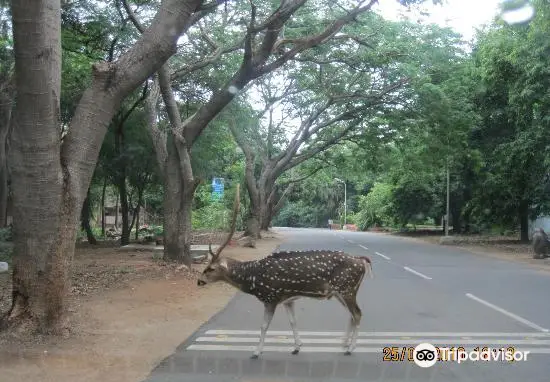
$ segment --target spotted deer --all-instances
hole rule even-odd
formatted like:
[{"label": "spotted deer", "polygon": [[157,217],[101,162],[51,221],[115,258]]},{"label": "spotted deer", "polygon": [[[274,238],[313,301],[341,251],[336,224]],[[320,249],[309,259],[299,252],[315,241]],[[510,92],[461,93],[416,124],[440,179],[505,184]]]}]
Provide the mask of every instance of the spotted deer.
[{"label": "spotted deer", "polygon": [[[339,251],[323,250],[297,251],[285,251],[271,254],[264,258],[252,261],[240,261],[226,257],[219,256],[233,234],[235,226],[235,216],[234,216],[231,231],[226,241],[214,254],[210,248],[211,260],[197,281],[199,286],[220,281],[230,284],[243,292],[254,296],[264,304],[264,320],[261,326],[261,334],[259,342],[251,358],[258,358],[263,350],[266,334],[278,305],[282,303],[287,313],[294,338],[294,348],[291,354],[298,354],[302,344],[296,326],[294,303],[297,299],[304,297],[325,300],[335,298],[350,312],[351,317],[343,344],[347,356],[355,349],[362,313],[355,298],[366,272],[372,277],[372,265],[369,257],[357,257]],[[238,190],[237,192],[234,215],[238,208]]]}]

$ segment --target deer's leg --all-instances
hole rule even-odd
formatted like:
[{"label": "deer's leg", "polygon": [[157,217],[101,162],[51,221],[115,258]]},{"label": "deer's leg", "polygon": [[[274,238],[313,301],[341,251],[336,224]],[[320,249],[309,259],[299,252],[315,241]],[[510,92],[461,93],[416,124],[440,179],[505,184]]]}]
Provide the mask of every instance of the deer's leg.
[{"label": "deer's leg", "polygon": [[262,353],[265,339],[266,333],[272,320],[274,314],[276,309],[276,305],[272,304],[265,304],[264,313],[264,321],[261,327],[261,334],[260,341],[258,345],[251,358],[256,359]]},{"label": "deer's leg", "polygon": [[296,321],[294,307],[294,303],[295,302],[291,301],[283,304],[285,306],[293,333],[295,342],[295,347],[293,351],[292,350],[292,354],[298,354],[299,351],[302,345],[296,326]]},{"label": "deer's leg", "polygon": [[[343,340],[342,346],[347,349],[349,346],[351,337],[350,336],[353,326],[354,326],[353,315],[352,316],[349,322],[347,327],[345,336]],[[348,305],[346,301],[340,293],[335,293],[334,295],[337,299],[345,308],[349,310],[349,309]]]},{"label": "deer's leg", "polygon": [[362,313],[354,297],[346,299],[346,304],[351,314],[351,318],[350,325],[353,329],[349,343],[348,347],[345,353],[346,355],[350,355],[352,351],[354,351],[356,346],[357,338],[360,324],[362,316]]}]

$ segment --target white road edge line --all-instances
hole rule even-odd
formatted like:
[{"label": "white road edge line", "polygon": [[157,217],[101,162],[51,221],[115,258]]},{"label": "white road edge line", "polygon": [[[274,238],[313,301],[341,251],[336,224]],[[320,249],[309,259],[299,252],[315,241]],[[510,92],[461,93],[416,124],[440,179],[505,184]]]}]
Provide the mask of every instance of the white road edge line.
[{"label": "white road edge line", "polygon": [[368,250],[368,247],[361,245],[358,246],[362,248],[364,248],[362,249]]},{"label": "white road edge line", "polygon": [[375,252],[375,254],[387,260],[391,260],[391,258],[379,252]]},{"label": "white road edge line", "polygon": [[405,266],[404,268],[405,270],[414,274],[425,279],[429,280],[433,279],[432,278],[425,275],[409,267]]},{"label": "white road edge line", "polygon": [[534,329],[545,333],[549,333],[549,330],[538,325],[532,322],[517,315],[497,306],[471,294],[472,293],[466,293],[467,297],[482,304],[499,312],[505,315]]},{"label": "white road edge line", "polygon": [[[210,345],[206,344],[194,344],[187,347],[186,350],[215,351],[252,351],[256,349],[256,345],[219,345],[214,344]],[[311,352],[322,353],[339,353],[343,352],[342,347],[313,347],[304,346],[300,348],[300,353],[306,352],[307,353]],[[266,352],[290,352],[293,350],[293,346],[264,346],[263,351]],[[514,350],[521,352],[529,351],[529,354],[550,354],[550,348],[518,348]],[[381,353],[381,347],[358,347],[353,351],[356,353]]]},{"label": "white road edge line", "polygon": [[356,243],[352,240],[350,240],[348,239],[347,241],[352,244],[354,244]]},{"label": "white road edge line", "polygon": [[[422,337],[426,338],[431,337],[501,337],[505,338],[512,337],[529,337],[550,338],[550,333],[532,332],[444,332],[368,332],[362,331],[357,334],[361,337]],[[260,330],[244,330],[222,329],[211,329],[204,332],[205,335],[260,335]],[[344,335],[345,331],[299,331],[299,336],[325,336],[330,337],[335,336],[339,337]],[[289,330],[268,330],[267,336],[291,336],[294,334]]]}]

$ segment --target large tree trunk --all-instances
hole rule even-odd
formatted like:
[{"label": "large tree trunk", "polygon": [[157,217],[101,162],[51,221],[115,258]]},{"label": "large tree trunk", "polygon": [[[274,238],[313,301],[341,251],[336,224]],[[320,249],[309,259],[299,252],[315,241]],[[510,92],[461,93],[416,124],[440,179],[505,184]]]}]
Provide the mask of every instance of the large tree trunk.
[{"label": "large tree trunk", "polygon": [[65,325],[66,297],[70,284],[70,270],[74,253],[74,247],[82,205],[90,183],[107,127],[123,99],[140,85],[152,73],[158,70],[175,51],[178,37],[191,25],[190,17],[202,2],[198,0],[164,0],[150,27],[133,47],[126,51],[116,63],[98,63],[94,65],[91,85],[83,94],[65,135],[61,141],[61,122],[59,117],[61,84],[61,13],[59,0],[12,0],[12,11],[17,95],[9,163],[12,176],[14,253],[12,306],[4,320],[8,325],[20,324],[29,329],[37,328],[44,332],[59,332]]},{"label": "large tree trunk", "polygon": [[244,235],[246,236],[250,236],[257,239],[261,238],[260,217],[259,208],[255,207],[251,204],[247,217],[245,226],[245,230]]},{"label": "large tree trunk", "polygon": [[83,203],[81,215],[81,223],[82,229],[84,229],[86,233],[88,242],[93,245],[97,245],[97,241],[93,234],[90,224],[91,212],[91,208],[89,198],[90,194],[89,190]]},{"label": "large tree trunk", "polygon": [[245,230],[244,235],[253,237],[253,238],[257,239],[261,238],[261,231],[262,215],[261,208],[261,197],[260,192],[257,187],[250,188],[247,180],[247,188],[249,195],[250,200],[250,204],[248,214],[246,219]]},{"label": "large tree trunk", "polygon": [[271,206],[269,202],[264,202],[260,208],[260,229],[263,231],[268,231],[271,221]]},{"label": "large tree trunk", "polygon": [[18,323],[23,321],[44,332],[59,332],[63,326],[64,298],[68,288],[69,271],[74,252],[74,246],[82,200],[71,194],[67,176],[73,175],[64,172],[59,148],[60,126],[59,112],[61,75],[60,3],[54,0],[12,0],[12,6],[17,90],[10,161],[12,177],[13,203],[14,256],[12,306],[6,318],[8,324]]}]

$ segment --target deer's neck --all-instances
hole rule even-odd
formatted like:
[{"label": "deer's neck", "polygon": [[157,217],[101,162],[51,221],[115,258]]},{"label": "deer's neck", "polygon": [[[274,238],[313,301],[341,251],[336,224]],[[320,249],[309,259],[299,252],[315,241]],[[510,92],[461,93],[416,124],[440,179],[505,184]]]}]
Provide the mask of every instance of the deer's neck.
[{"label": "deer's neck", "polygon": [[254,287],[255,275],[257,275],[256,265],[256,261],[240,261],[230,258],[226,258],[227,266],[227,271],[225,277],[225,281],[246,293],[250,293]]}]

